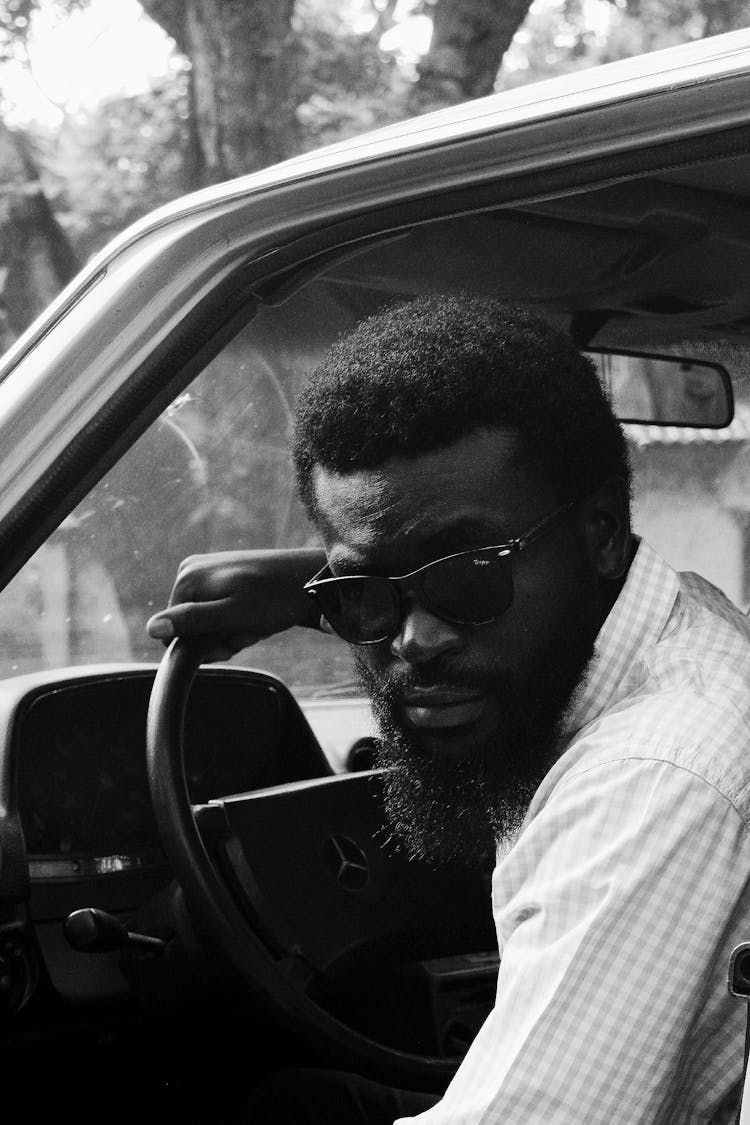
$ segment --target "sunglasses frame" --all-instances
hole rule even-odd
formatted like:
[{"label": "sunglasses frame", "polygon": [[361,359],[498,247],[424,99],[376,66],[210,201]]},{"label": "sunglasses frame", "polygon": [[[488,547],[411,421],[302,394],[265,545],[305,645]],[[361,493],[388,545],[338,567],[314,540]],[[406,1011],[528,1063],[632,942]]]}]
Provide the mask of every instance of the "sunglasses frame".
[{"label": "sunglasses frame", "polygon": [[543,535],[559,519],[573,508],[577,501],[573,500],[557,507],[519,536],[502,543],[453,553],[434,560],[412,571],[400,576],[360,575],[333,576],[327,564],[304,585],[303,590],[315,601],[321,588],[332,585],[369,578],[377,578],[390,584],[399,610],[398,622],[394,630],[376,638],[355,641],[339,633],[325,615],[321,614],[334,632],[349,644],[364,645],[380,644],[396,634],[403,620],[403,605],[405,596],[413,592],[419,601],[430,613],[447,622],[465,626],[476,626],[488,624],[498,619],[512,605],[512,575],[511,580],[511,600],[502,611],[479,621],[467,621],[435,611],[422,595],[421,575],[432,567],[461,557],[496,552],[498,557],[507,557],[524,549]]}]

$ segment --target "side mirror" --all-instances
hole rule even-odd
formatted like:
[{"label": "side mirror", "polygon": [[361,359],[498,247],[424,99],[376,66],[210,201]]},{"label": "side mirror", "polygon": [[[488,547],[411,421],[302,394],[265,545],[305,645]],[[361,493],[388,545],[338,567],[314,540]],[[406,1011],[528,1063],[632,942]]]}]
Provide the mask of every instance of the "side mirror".
[{"label": "side mirror", "polygon": [[731,380],[725,368],[718,364],[678,356],[590,349],[584,352],[594,363],[618,421],[661,425],[718,428],[728,426],[734,415],[734,401]]}]

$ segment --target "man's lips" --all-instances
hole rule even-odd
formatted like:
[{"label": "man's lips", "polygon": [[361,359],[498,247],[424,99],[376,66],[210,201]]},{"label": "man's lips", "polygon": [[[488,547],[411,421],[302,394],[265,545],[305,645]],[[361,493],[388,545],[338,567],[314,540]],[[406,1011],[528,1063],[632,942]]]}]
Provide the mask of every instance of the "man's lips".
[{"label": "man's lips", "polygon": [[486,698],[485,694],[475,690],[441,687],[426,689],[414,689],[405,694],[401,702],[402,711],[406,719],[413,727],[435,729],[463,726],[476,720],[479,716],[485,704]]}]

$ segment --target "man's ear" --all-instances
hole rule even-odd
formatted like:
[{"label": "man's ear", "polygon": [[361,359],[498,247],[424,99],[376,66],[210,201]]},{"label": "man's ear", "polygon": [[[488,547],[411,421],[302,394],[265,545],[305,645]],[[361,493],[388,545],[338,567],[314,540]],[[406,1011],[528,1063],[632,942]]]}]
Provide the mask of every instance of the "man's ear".
[{"label": "man's ear", "polygon": [[625,482],[620,478],[610,478],[581,503],[580,511],[584,521],[584,530],[591,559],[600,578],[607,580],[618,580],[626,572],[630,556],[631,539],[629,494]]}]

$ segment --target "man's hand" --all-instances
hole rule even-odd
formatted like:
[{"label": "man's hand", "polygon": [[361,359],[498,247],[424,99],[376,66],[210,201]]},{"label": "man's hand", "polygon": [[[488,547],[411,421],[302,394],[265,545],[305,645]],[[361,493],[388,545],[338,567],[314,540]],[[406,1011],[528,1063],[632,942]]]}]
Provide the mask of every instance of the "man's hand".
[{"label": "man's hand", "polygon": [[150,636],[167,644],[176,636],[211,638],[213,643],[205,660],[224,660],[251,644],[296,625],[318,628],[320,619],[312,600],[303,592],[303,586],[325,563],[325,553],[319,549],[233,551],[190,556],[180,564],[167,607],[149,619],[146,627]]}]

